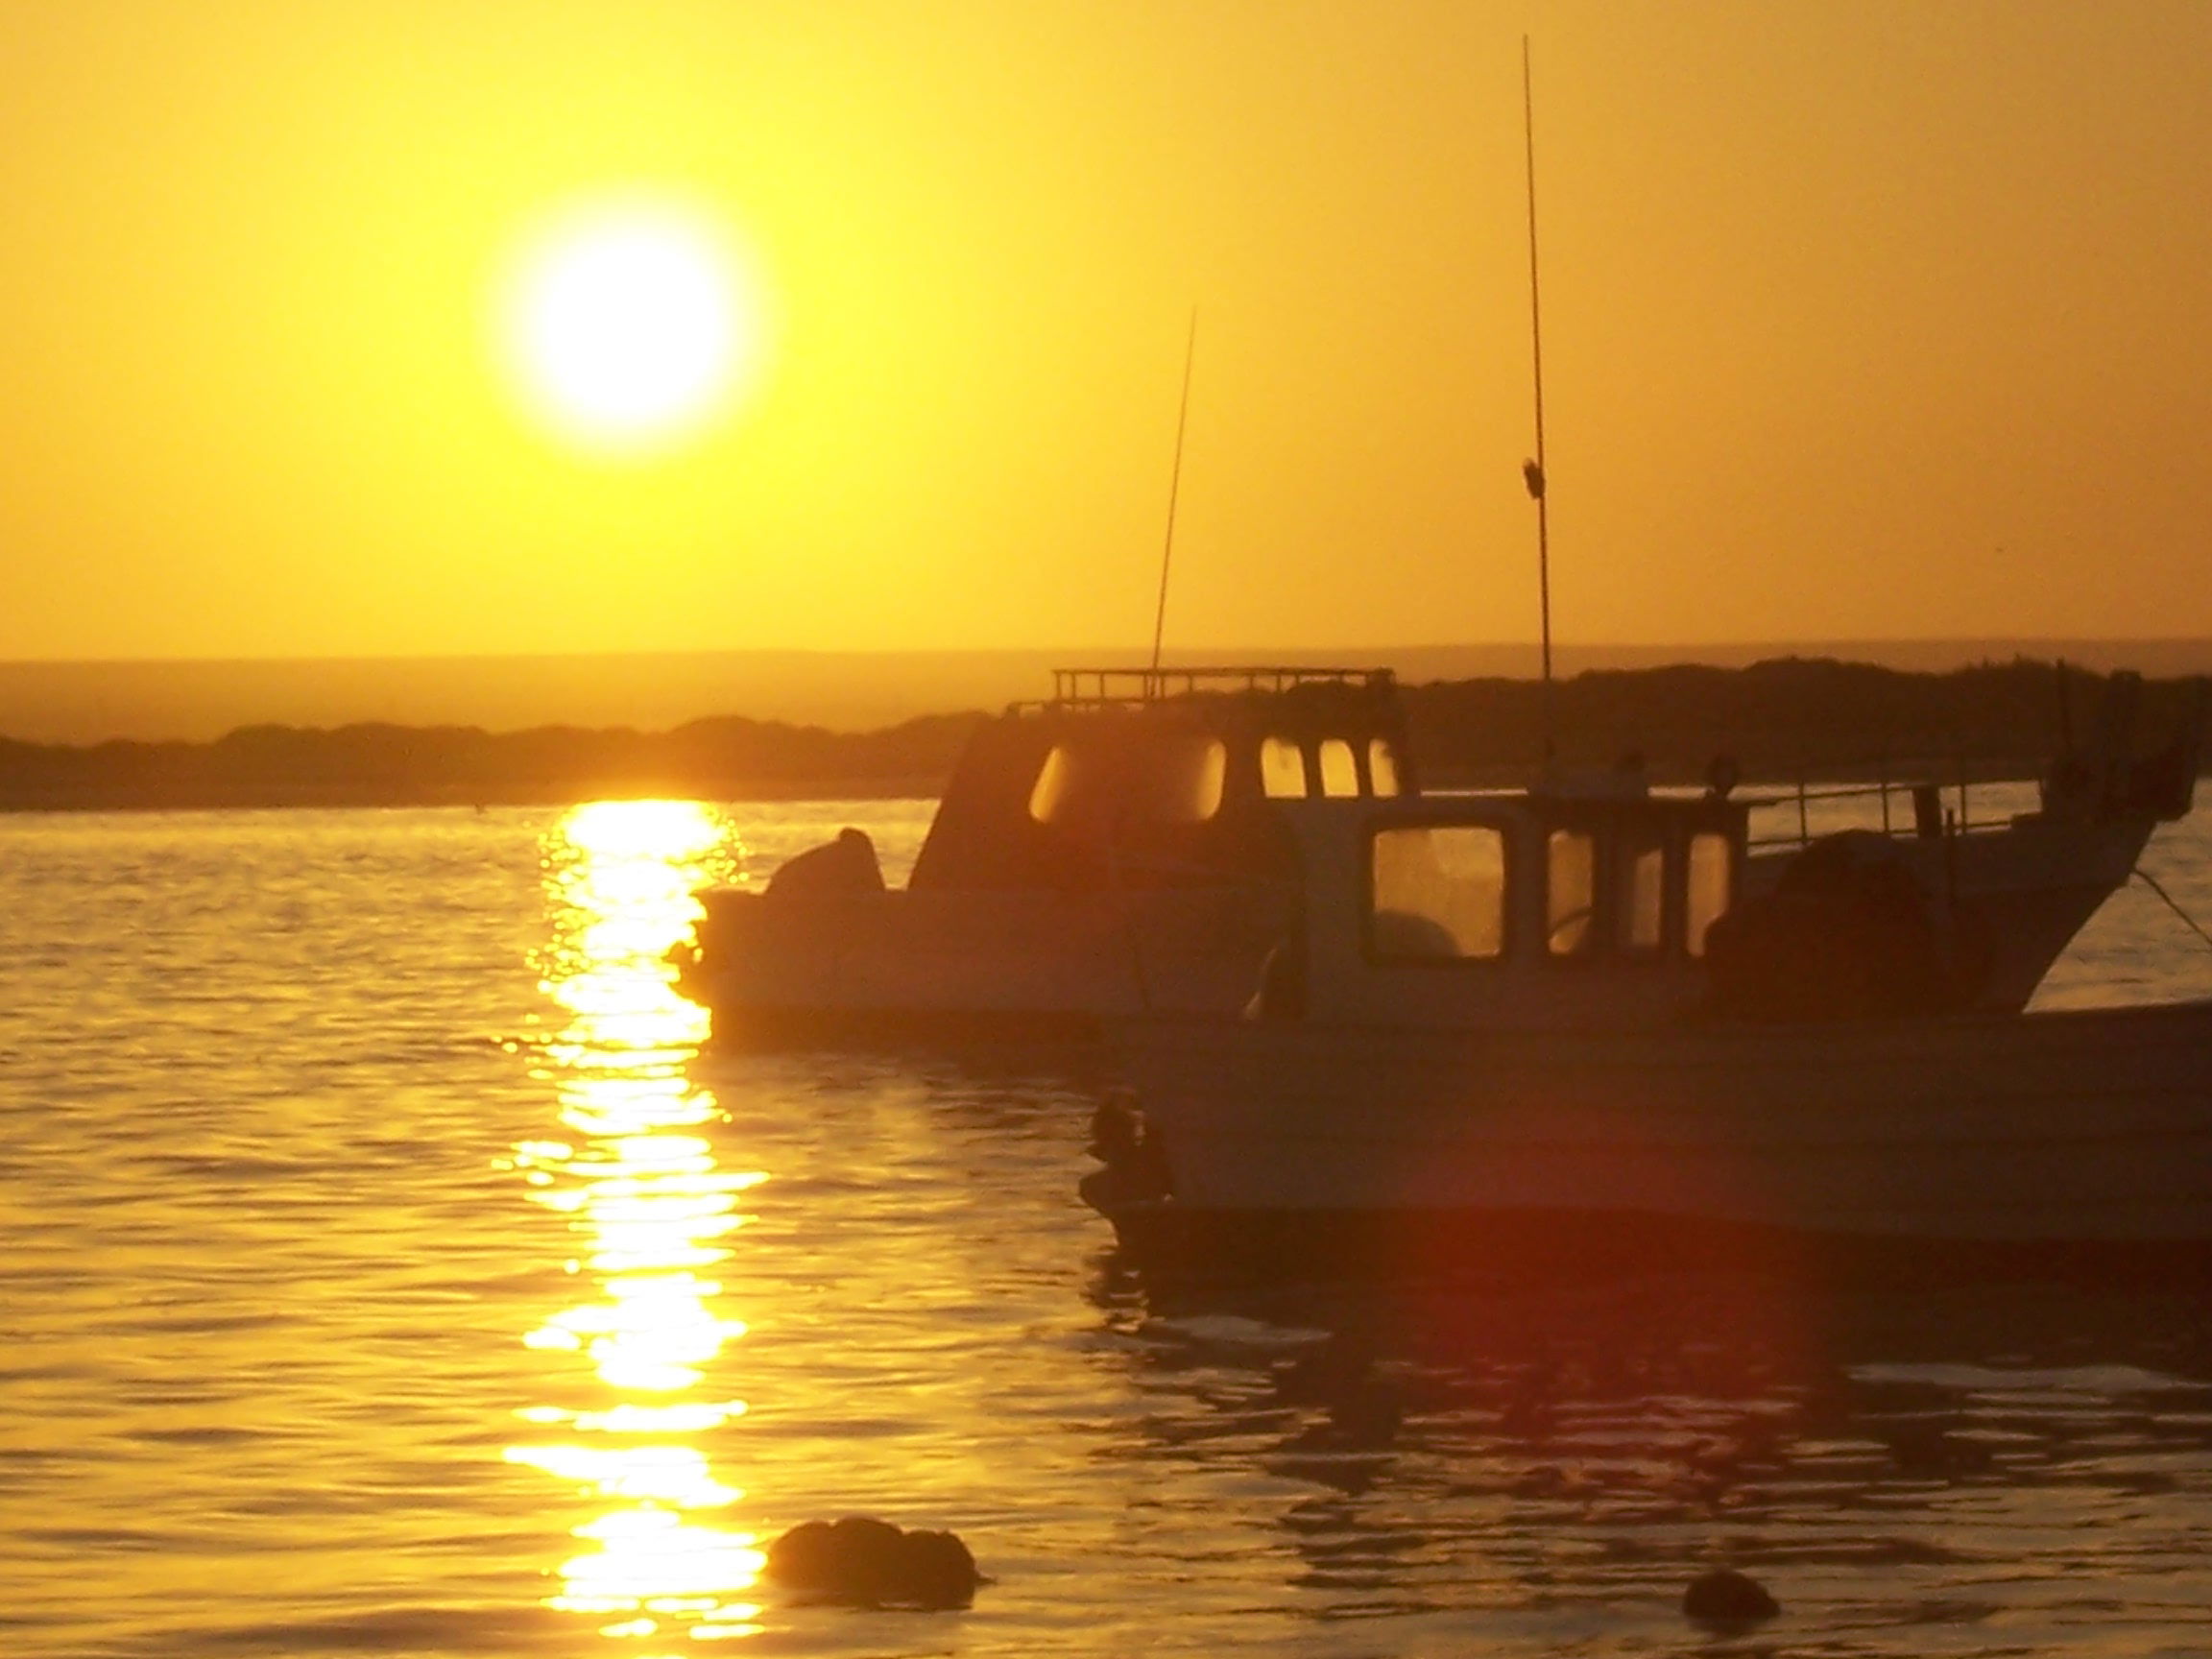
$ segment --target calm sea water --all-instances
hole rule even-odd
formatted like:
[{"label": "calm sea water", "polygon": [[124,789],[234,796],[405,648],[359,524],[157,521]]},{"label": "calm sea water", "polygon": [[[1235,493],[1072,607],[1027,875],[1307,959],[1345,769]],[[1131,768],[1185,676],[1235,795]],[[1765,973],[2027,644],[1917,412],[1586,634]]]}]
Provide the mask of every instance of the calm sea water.
[{"label": "calm sea water", "polygon": [[[752,870],[858,821],[902,871],[926,822],[924,804],[716,808],[648,803],[556,812],[376,812],[19,817],[0,826],[0,1651],[22,1655],[1092,1655],[1242,1650],[1297,1655],[1778,1653],[1782,1655],[2212,1654],[2212,1308],[2174,1290],[1953,1286],[1844,1300],[1762,1285],[1652,1281],[1542,1294],[1272,1290],[1191,1301],[1127,1271],[1076,1194],[1089,1100],[1064,1055],[967,1062],[703,1055],[704,1018],[670,993],[660,957],[688,926],[694,881]],[[791,1606],[757,1579],[763,1544],[799,1520],[861,1512],[961,1532],[993,1580],[964,1614],[866,1613]],[[2117,895],[2053,978],[2050,1000],[2088,1002],[2212,994],[2212,952],[2143,887]],[[1786,1607],[1754,1634],[1715,1638],[1681,1619],[1683,1583],[1718,1561],[1752,1571]],[[2166,830],[2145,862],[2196,915],[2212,918],[2212,823]],[[1375,1356],[1358,1385],[1305,1387],[1292,1364],[1348,1327]]]}]

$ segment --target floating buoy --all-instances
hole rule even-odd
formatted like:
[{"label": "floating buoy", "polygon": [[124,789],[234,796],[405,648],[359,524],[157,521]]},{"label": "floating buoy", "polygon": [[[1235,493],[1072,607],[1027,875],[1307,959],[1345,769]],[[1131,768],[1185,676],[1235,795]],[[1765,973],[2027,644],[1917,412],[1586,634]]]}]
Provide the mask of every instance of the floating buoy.
[{"label": "floating buoy", "polygon": [[1699,1575],[1686,1589],[1682,1605],[1685,1616],[1700,1623],[1719,1625],[1744,1625],[1770,1619],[1779,1613],[1780,1605],[1763,1586],[1743,1574],[1718,1567]]},{"label": "floating buoy", "polygon": [[1946,1432],[1938,1426],[1922,1423],[1901,1423],[1891,1427],[1883,1436],[1901,1474],[1911,1478],[1955,1480],[1961,1476],[1985,1472],[1993,1466],[1994,1456],[1986,1443]]},{"label": "floating buoy", "polygon": [[951,1531],[907,1530],[870,1517],[848,1517],[835,1522],[810,1521],[789,1529],[768,1548],[765,1572],[771,1579],[805,1598],[845,1605],[939,1610],[968,1607],[982,1578],[966,1545]]}]

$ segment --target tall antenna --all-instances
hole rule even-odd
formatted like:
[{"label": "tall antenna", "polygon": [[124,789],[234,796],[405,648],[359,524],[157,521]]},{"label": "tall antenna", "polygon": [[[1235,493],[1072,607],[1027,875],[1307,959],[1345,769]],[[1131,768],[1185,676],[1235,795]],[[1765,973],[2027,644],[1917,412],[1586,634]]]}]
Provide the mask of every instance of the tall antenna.
[{"label": "tall antenna", "polygon": [[1193,304],[1190,314],[1171,478],[1151,661],[1151,669],[1156,674],[1160,665],[1181,464],[1183,454],[1198,314],[1197,306]]},{"label": "tall antenna", "polygon": [[1548,764],[1554,757],[1552,708],[1552,665],[1549,585],[1548,515],[1546,497],[1545,450],[1532,104],[1529,38],[1523,36],[1525,135],[1528,226],[1535,438],[1535,455],[1523,464],[1524,480],[1536,506],[1538,526],[1542,682],[1541,717],[1544,757]]}]

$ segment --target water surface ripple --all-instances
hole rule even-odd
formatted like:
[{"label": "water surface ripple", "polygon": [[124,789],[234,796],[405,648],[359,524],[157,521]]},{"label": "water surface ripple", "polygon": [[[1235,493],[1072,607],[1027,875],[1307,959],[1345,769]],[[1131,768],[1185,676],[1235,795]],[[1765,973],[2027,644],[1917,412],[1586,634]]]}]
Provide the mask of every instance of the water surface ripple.
[{"label": "water surface ripple", "polygon": [[[763,869],[850,821],[870,829],[897,875],[920,844],[926,803],[517,810],[18,816],[0,827],[0,1645],[13,1655],[1121,1654],[1242,1650],[1318,1656],[1448,1654],[2212,1654],[2212,1322],[2197,1291],[1969,1286],[1812,1298],[1780,1283],[1661,1280],[1541,1293],[1400,1286],[1386,1296],[1305,1285],[1198,1297],[1133,1275],[1075,1194],[1092,1080],[1079,1054],[946,1059],[718,1055],[661,958],[688,926],[694,879]],[[965,1614],[864,1613],[791,1605],[758,1578],[764,1542],[802,1519],[859,1512],[961,1531],[993,1579]],[[2044,1000],[2077,1004],[2212,993],[2212,954],[2142,887],[2117,895],[2053,976]],[[1710,1635],[1680,1617],[1682,1584],[1715,1561],[1753,1572],[1786,1608],[1757,1632]],[[2163,831],[2145,863],[2200,919],[2212,917],[2212,823]]]}]

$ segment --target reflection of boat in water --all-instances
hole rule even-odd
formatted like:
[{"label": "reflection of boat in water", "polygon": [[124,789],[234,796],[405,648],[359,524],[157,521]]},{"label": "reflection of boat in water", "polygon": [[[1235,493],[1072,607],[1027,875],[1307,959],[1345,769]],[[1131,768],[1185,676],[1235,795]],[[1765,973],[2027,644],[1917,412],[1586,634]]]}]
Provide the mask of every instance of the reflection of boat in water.
[{"label": "reflection of boat in water", "polygon": [[905,887],[886,888],[867,837],[854,830],[782,866],[762,892],[709,891],[685,988],[709,1004],[723,1040],[878,1038],[954,1033],[1088,1034],[1102,1016],[1144,1010],[1232,1011],[1250,998],[1264,956],[1287,932],[1298,895],[1290,846],[1274,807],[1285,799],[1310,796],[1390,797],[1410,789],[1401,709],[1387,671],[1252,667],[1248,669],[1061,670],[1052,701],[1014,707],[979,729],[956,766]]},{"label": "reflection of boat in water", "polygon": [[1132,1019],[1119,1031],[1142,1110],[1107,1109],[1087,1195],[1138,1246],[1260,1239],[1275,1244],[1458,1233],[1508,1257],[1545,1236],[1575,1250],[1639,1249],[1654,1228],[2012,1246],[2212,1244],[2212,1004],[2051,1014],[1977,1013],[1971,945],[1895,863],[1887,888],[1839,886],[1815,903],[1785,875],[1763,897],[1746,897],[1745,805],[1727,796],[1660,797],[1625,781],[1608,789],[1285,805],[1304,876],[1302,949],[1280,959],[1253,1018]]},{"label": "reflection of boat in water", "polygon": [[[1418,789],[1397,686],[1386,670],[1062,670],[1051,701],[1014,707],[978,730],[952,776],[907,883],[887,888],[868,838],[855,830],[785,864],[761,892],[708,891],[685,989],[712,1008],[719,1039],[738,1042],[885,1040],[957,1035],[1089,1034],[1100,1020],[1145,1012],[1233,1013],[1250,1000],[1264,960],[1291,938],[1304,899],[1291,817],[1314,801],[1403,801]],[[2051,769],[2038,811],[1975,824],[1930,783],[1874,790],[1885,830],[1899,819],[1891,795],[1911,804],[1899,833],[1810,834],[1744,849],[1740,884],[1757,905],[1735,980],[1778,1014],[1842,995],[1839,975],[1890,1010],[2019,1010],[2080,926],[2128,876],[2156,823],[2186,811],[2196,763],[2193,740],[2143,762],[2130,757],[2134,681],[2119,676],[2094,744]]]}]

